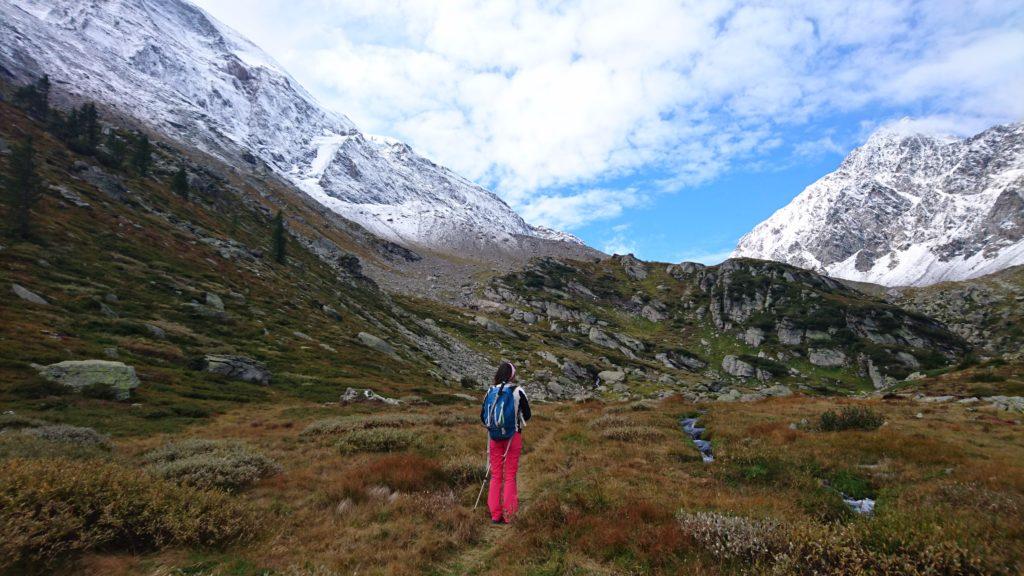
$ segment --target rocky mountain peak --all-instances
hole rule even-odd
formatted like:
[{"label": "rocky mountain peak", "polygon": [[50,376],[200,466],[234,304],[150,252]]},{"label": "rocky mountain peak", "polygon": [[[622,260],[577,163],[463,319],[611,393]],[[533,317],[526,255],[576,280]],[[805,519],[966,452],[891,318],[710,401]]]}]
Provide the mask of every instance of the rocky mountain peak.
[{"label": "rocky mountain peak", "polygon": [[733,255],[782,261],[845,279],[892,285],[925,285],[940,281],[972,278],[1024,262],[1024,123],[996,126],[967,139],[908,133],[898,125],[876,133],[844,160],[838,169],[809,186],[790,203],[742,237]]}]

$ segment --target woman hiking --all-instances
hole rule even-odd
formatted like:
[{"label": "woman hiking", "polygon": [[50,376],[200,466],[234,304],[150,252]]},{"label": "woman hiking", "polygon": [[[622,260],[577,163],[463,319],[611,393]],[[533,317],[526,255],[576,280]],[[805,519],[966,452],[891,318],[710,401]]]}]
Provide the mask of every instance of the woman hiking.
[{"label": "woman hiking", "polygon": [[516,478],[522,446],[522,429],[531,417],[530,407],[526,394],[521,387],[515,384],[516,370],[512,363],[503,361],[498,368],[483,403],[480,419],[489,431],[488,458],[489,470],[491,475],[487,502],[493,524],[506,524],[511,522],[518,510],[518,498]]}]

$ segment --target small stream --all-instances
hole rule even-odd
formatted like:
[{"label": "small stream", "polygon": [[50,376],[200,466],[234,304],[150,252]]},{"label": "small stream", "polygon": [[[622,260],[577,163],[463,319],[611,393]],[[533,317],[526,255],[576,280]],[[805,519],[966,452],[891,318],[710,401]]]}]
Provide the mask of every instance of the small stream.
[{"label": "small stream", "polygon": [[698,418],[683,418],[680,422],[683,431],[692,441],[701,454],[703,462],[709,463],[714,461],[711,442],[702,438],[705,428],[697,426]]}]

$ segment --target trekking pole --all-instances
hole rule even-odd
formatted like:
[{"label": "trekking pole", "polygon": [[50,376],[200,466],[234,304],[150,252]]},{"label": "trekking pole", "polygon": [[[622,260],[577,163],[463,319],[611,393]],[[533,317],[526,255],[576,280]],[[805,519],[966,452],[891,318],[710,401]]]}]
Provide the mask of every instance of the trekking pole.
[{"label": "trekking pole", "polygon": [[490,439],[488,435],[487,442],[487,461],[485,473],[478,496],[474,505],[473,510],[477,509],[481,498],[483,490],[486,485],[490,472],[490,460],[489,456],[490,452]]}]

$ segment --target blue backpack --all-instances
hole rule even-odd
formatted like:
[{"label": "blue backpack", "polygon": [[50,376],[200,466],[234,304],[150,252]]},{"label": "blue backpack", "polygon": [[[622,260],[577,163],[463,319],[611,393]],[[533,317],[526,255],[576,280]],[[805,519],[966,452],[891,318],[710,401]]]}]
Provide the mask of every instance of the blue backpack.
[{"label": "blue backpack", "polygon": [[490,438],[494,440],[503,440],[511,438],[516,432],[517,424],[516,403],[514,395],[516,388],[505,384],[499,386],[492,386],[488,391],[483,403],[483,410],[485,425],[487,426]]}]

